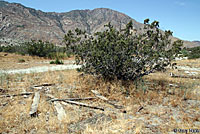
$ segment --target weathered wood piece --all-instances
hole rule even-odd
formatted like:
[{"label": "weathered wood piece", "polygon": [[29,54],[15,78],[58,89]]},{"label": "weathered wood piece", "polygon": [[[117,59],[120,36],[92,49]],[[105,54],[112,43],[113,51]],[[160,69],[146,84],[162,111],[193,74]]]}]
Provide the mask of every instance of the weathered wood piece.
[{"label": "weathered wood piece", "polygon": [[[64,109],[61,104],[57,101],[53,101],[55,109],[56,109],[58,120],[62,121],[66,116],[66,113]],[[46,94],[46,96],[54,99],[54,100],[58,99],[56,98],[52,95],[50,94]]]},{"label": "weathered wood piece", "polygon": [[65,106],[65,103],[72,104],[72,105],[76,105],[84,107],[86,107],[99,110],[104,111],[104,108],[96,107],[97,106],[92,106],[87,104],[74,101],[67,100],[63,99],[59,99],[55,98],[50,94],[45,95],[47,96],[54,99],[55,101],[57,99],[59,101],[63,101]]},{"label": "weathered wood piece", "polygon": [[66,113],[63,107],[62,106],[59,102],[54,101],[53,104],[54,102],[54,106],[57,112],[57,114],[58,120],[62,121],[66,116]]},{"label": "weathered wood piece", "polygon": [[37,116],[37,112],[39,104],[40,98],[40,91],[39,91],[35,92],[35,93],[31,107],[29,114],[32,118],[33,117]]},{"label": "weathered wood piece", "polygon": [[91,92],[95,94],[95,96],[105,101],[108,101],[108,99],[100,94],[99,92],[95,90],[91,90]]},{"label": "weathered wood piece", "polygon": [[118,109],[122,109],[123,107],[115,104],[107,99],[106,97],[102,96],[99,92],[95,90],[91,90],[91,92],[95,94],[95,96],[103,100],[109,104],[113,106]]}]

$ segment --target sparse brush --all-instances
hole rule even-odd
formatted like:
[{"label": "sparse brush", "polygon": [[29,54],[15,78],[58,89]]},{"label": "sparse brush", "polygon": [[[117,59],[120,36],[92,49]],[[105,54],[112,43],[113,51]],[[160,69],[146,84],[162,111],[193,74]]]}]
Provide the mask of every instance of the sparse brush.
[{"label": "sparse brush", "polygon": [[19,64],[20,63],[24,63],[26,61],[23,59],[18,59]]},{"label": "sparse brush", "polygon": [[63,82],[64,78],[62,73],[61,74],[60,72],[58,81],[61,85]]},{"label": "sparse brush", "polygon": [[[0,73],[1,83],[2,88],[4,85],[5,84],[6,84],[6,88],[9,88],[10,81],[11,79],[11,75],[10,75],[6,73],[2,73],[1,75]],[[6,83],[4,83],[4,82],[5,82]]]},{"label": "sparse brush", "polygon": [[50,61],[50,64],[64,64],[63,61],[62,61],[57,58],[56,59],[55,61]]},{"label": "sparse brush", "polygon": [[3,87],[4,79],[4,74],[2,73],[0,74],[1,82],[1,87]]}]

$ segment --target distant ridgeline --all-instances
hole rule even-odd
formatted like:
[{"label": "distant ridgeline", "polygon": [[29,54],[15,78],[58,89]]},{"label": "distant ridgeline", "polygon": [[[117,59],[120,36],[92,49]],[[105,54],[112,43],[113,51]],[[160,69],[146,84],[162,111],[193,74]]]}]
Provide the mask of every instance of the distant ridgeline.
[{"label": "distant ridgeline", "polygon": [[[3,37],[7,44],[11,44],[15,45],[17,41],[38,40],[48,41],[57,44],[62,44],[63,36],[70,30],[74,30],[77,28],[87,32],[88,34],[92,34],[96,32],[105,30],[104,25],[110,22],[115,28],[120,29],[125,28],[125,26],[131,19],[133,22],[133,29],[138,32],[142,32],[143,24],[136,21],[130,17],[124,14],[110,9],[104,8],[99,8],[92,10],[75,10],[68,12],[62,13],[48,12],[44,12],[23,6],[23,5],[15,3],[9,3],[4,1],[0,1],[0,37],[1,39],[0,44],[5,43],[4,41],[2,42]],[[184,41],[184,46],[189,47],[200,46],[200,42],[194,42]],[[177,38],[172,38],[173,41],[177,40]],[[8,42],[11,41],[11,43]]]}]

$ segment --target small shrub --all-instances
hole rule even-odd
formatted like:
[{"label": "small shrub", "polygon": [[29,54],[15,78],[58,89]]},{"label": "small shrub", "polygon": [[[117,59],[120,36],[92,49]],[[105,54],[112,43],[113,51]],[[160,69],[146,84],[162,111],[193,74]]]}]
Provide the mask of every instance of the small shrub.
[{"label": "small shrub", "polygon": [[57,58],[56,59],[55,61],[50,61],[50,64],[64,64],[63,61],[62,61]]},{"label": "small shrub", "polygon": [[23,59],[18,59],[19,64],[20,63],[24,63],[26,61]]},{"label": "small shrub", "polygon": [[51,43],[47,42],[44,42],[40,40],[38,42],[34,41],[25,43],[25,47],[27,47],[27,51],[29,55],[43,57],[49,57],[49,54],[53,54],[51,53],[56,52],[55,46]]},{"label": "small shrub", "polygon": [[188,51],[189,51],[188,56],[189,59],[195,59],[200,58],[200,47],[195,47],[193,48],[189,48]]},{"label": "small shrub", "polygon": [[1,46],[1,51],[3,52],[12,53],[16,52],[16,47],[12,45],[7,45],[9,46]]}]

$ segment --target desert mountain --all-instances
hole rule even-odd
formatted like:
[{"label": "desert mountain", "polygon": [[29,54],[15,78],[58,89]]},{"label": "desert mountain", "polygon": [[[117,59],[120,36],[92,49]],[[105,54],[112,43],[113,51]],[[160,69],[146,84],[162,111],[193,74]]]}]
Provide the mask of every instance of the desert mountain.
[{"label": "desert mountain", "polygon": [[[92,10],[74,10],[69,12],[61,13],[49,12],[45,12],[26,7],[20,4],[16,3],[9,3],[4,1],[0,1],[0,42],[1,44],[21,42],[33,39],[34,41],[39,39],[59,44],[61,43],[64,36],[68,30],[73,30],[77,28],[84,30],[88,33],[91,34],[98,31],[102,31],[104,29],[104,25],[109,22],[117,28],[124,28],[127,23],[131,20],[133,21],[134,28],[139,31],[144,25],[138,22],[126,15],[122,13],[109,9],[103,8],[99,8]],[[199,46],[200,42],[197,41],[193,42],[185,41],[185,46],[190,47]]]}]

